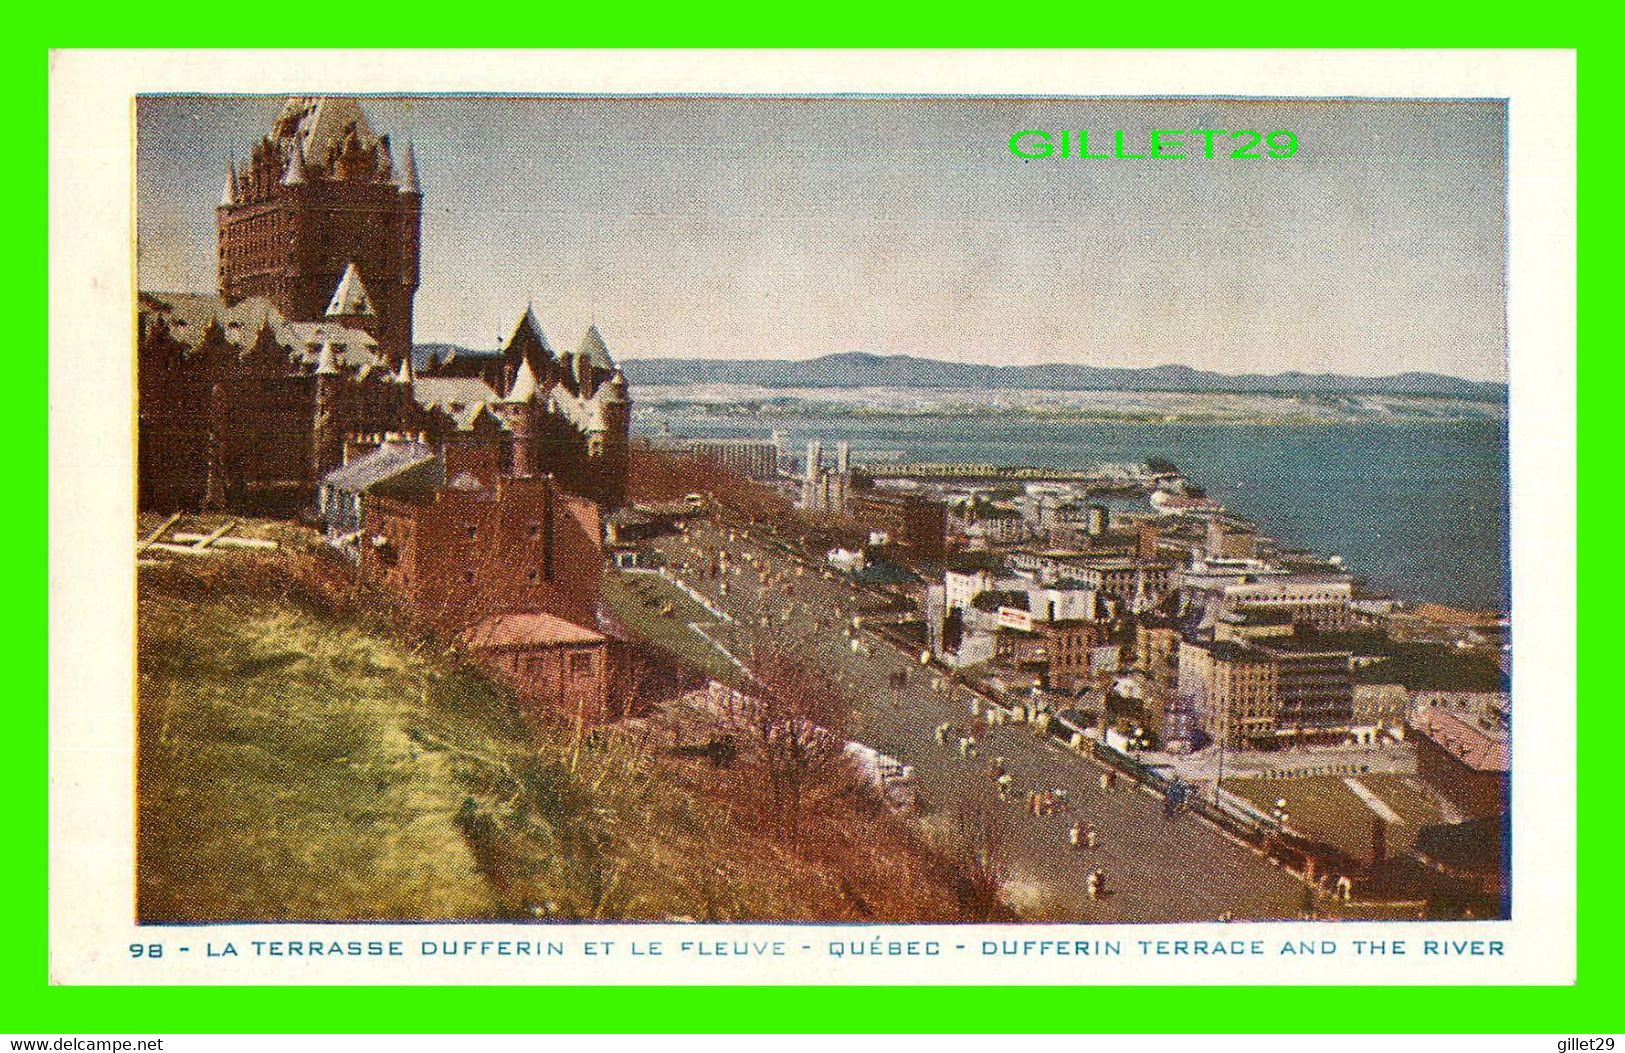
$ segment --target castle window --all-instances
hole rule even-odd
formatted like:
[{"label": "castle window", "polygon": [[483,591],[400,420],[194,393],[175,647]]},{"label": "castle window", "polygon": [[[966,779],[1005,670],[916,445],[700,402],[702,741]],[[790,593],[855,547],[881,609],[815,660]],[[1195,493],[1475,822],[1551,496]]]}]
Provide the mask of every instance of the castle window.
[{"label": "castle window", "polygon": [[573,675],[580,677],[591,676],[594,666],[592,653],[578,653],[570,655],[570,670]]},{"label": "castle window", "polygon": [[470,540],[476,540],[478,535],[477,527],[473,525],[469,525],[466,529],[467,533],[467,538]]},{"label": "castle window", "polygon": [[463,581],[468,584],[472,584],[475,580],[475,571],[465,571],[463,575]]},{"label": "castle window", "polygon": [[527,572],[527,580],[532,583],[536,583],[539,579],[539,572],[533,568]]}]

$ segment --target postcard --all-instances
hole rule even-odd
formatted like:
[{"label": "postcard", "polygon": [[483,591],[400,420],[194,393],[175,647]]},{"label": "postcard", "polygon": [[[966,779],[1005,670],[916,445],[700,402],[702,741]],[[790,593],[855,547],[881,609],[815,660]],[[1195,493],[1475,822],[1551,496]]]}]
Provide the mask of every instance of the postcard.
[{"label": "postcard", "polygon": [[1574,975],[1573,55],[1556,53],[893,54],[365,55],[336,68],[319,53],[62,54],[52,68],[52,981],[70,983],[1569,983]]}]

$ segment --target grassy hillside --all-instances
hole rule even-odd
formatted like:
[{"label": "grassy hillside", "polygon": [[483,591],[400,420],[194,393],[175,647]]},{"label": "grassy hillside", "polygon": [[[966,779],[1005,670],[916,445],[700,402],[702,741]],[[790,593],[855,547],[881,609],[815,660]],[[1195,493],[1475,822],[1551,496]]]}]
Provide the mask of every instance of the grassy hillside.
[{"label": "grassy hillside", "polygon": [[788,844],[767,826],[748,765],[720,768],[672,752],[677,725],[657,717],[577,740],[570,730],[520,715],[510,694],[379,609],[299,578],[286,550],[299,542],[282,526],[283,551],[180,558],[141,569],[139,615],[139,910],[150,921],[239,920],[606,918],[953,920],[956,869],[859,793],[831,793],[818,800],[811,834]]}]

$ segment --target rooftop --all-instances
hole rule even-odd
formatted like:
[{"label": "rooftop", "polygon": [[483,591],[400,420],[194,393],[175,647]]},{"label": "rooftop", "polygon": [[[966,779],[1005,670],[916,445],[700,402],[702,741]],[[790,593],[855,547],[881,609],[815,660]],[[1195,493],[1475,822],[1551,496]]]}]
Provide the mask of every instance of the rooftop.
[{"label": "rooftop", "polygon": [[1262,664],[1270,661],[1270,656],[1256,648],[1226,640],[1188,639],[1181,642],[1181,647],[1194,647],[1208,652],[1217,660],[1231,662],[1246,662]]},{"label": "rooftop", "polygon": [[971,602],[978,610],[989,613],[995,612],[1001,607],[1017,607],[1025,611],[1028,606],[1028,598],[1025,592],[1010,590],[990,590],[978,594]]},{"label": "rooftop", "polygon": [[537,647],[603,644],[608,639],[605,635],[546,612],[520,612],[487,617],[462,632],[459,637],[466,646],[476,649],[517,646],[533,646]]},{"label": "rooftop", "polygon": [[413,390],[416,401],[423,406],[433,408],[468,407],[498,402],[497,393],[483,380],[473,377],[460,377],[420,376],[415,379]]},{"label": "rooftop", "polygon": [[323,485],[334,489],[359,492],[410,469],[436,460],[436,454],[432,447],[415,442],[389,441],[364,455],[334,469],[322,478]]}]

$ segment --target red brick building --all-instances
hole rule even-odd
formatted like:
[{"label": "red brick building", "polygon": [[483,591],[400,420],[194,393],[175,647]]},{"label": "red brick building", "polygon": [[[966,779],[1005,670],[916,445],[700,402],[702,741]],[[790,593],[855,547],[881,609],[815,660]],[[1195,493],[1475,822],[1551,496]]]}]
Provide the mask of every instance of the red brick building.
[{"label": "red brick building", "polygon": [[362,497],[363,521],[359,543],[361,576],[394,592],[430,624],[455,631],[492,615],[520,612],[546,612],[581,625],[595,625],[603,564],[600,510],[593,501],[567,493],[548,477],[516,478],[471,467],[460,471],[452,467],[444,486],[427,493],[391,493],[385,488],[368,492]]},{"label": "red brick building", "polygon": [[513,686],[517,694],[532,708],[559,718],[591,725],[601,723],[618,715],[611,691],[613,655],[611,640],[603,634],[543,612],[520,612],[486,616],[460,634],[460,644],[484,667]]},{"label": "red brick building", "polygon": [[1107,627],[1103,623],[1082,619],[1064,619],[1052,621],[1031,620],[1026,628],[1001,624],[997,631],[995,656],[1000,661],[1022,670],[1040,674],[1047,686],[1058,689],[1072,687],[1089,679],[1091,650],[1108,640]]},{"label": "red brick building", "polygon": [[855,492],[851,499],[851,516],[867,529],[886,533],[891,542],[907,548],[917,559],[939,560],[945,554],[948,522],[946,503],[913,495],[889,493],[875,489]]},{"label": "red brick building", "polygon": [[268,301],[259,297],[228,307],[210,295],[177,293],[141,293],[138,322],[138,498],[143,509],[229,508],[290,516],[309,503],[319,475],[341,463],[343,436],[352,432],[423,432],[438,439],[458,430],[455,420],[416,402],[412,386],[386,368],[370,333],[335,323],[291,323]]}]

